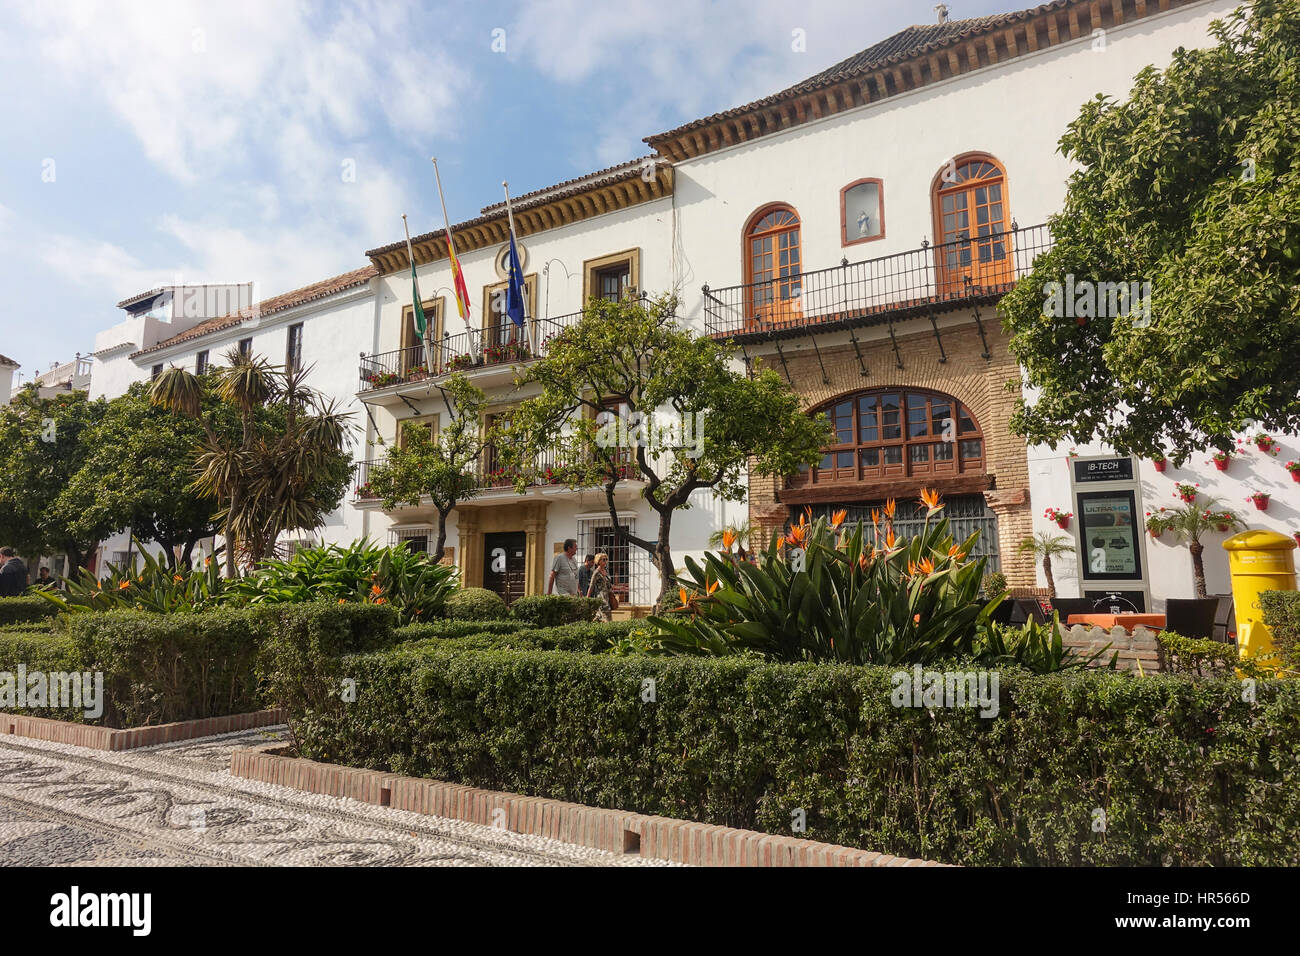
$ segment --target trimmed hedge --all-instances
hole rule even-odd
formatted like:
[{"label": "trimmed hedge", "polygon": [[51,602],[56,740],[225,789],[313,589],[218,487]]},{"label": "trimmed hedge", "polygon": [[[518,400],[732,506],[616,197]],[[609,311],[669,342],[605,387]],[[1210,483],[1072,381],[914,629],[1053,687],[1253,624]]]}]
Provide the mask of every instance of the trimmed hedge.
[{"label": "trimmed hedge", "polygon": [[626,637],[639,622],[631,621],[607,622],[587,622],[544,628],[527,628],[514,621],[443,621],[407,626],[396,631],[397,643],[432,641],[445,643],[461,649],[476,649],[561,650],[587,654],[608,652],[612,643]]},{"label": "trimmed hedge", "polygon": [[[1300,683],[1258,681],[1255,703],[1244,702],[1239,681],[1084,670],[1041,676],[1018,670],[1000,671],[1001,713],[991,721],[968,709],[894,708],[889,667],[768,663],[744,658],[666,658],[465,649],[445,640],[400,646],[388,652],[311,661],[325,695],[285,700],[302,756],[499,790],[787,834],[796,811],[805,811],[808,838],[962,864],[1197,865],[1300,864]],[[333,689],[344,674],[356,681],[357,702],[341,705]],[[643,702],[646,677],[655,679],[655,702]]]},{"label": "trimmed hedge", "polygon": [[504,600],[494,592],[486,589],[470,587],[457,589],[448,596],[444,605],[444,612],[447,618],[465,620],[480,620],[503,619],[509,616],[509,609]]},{"label": "trimmed hedge", "polygon": [[1260,606],[1263,611],[1264,622],[1270,628],[1274,642],[1284,664],[1292,668],[1300,668],[1300,592],[1292,591],[1265,591],[1260,594]]},{"label": "trimmed hedge", "polygon": [[579,597],[553,594],[528,596],[516,600],[510,607],[512,617],[542,627],[549,627],[573,623],[590,622],[594,620],[596,612],[603,602],[596,598]]},{"label": "trimmed hedge", "polygon": [[48,621],[59,613],[57,606],[45,599],[37,596],[0,597],[0,626],[15,624]]},{"label": "trimmed hedge", "polygon": [[[317,603],[168,615],[131,611],[100,612],[68,615],[61,623],[66,633],[41,634],[0,632],[0,672],[16,673],[20,663],[30,671],[74,671],[103,673],[104,713],[92,723],[122,728],[250,712],[267,706],[257,664],[266,646],[274,643],[307,646],[313,654],[331,656],[388,647],[394,643],[393,612],[385,606]],[[21,713],[84,722],[83,711],[27,708]]]}]

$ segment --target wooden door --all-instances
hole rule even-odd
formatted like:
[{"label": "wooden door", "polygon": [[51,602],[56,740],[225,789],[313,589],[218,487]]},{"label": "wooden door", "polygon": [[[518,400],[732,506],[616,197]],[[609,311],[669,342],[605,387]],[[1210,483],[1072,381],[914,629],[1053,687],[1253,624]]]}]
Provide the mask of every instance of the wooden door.
[{"label": "wooden door", "polygon": [[526,534],[522,532],[484,534],[484,551],[483,586],[501,596],[508,604],[525,595],[526,561]]},{"label": "wooden door", "polygon": [[986,158],[973,158],[957,164],[954,182],[941,181],[935,197],[938,268],[938,295],[946,298],[963,295],[1010,282],[1014,279],[1004,173],[997,164]]}]

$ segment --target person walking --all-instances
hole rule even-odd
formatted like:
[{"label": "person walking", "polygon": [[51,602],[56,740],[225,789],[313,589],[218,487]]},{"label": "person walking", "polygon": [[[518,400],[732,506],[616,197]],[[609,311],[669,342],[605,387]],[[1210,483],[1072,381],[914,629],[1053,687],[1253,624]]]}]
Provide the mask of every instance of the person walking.
[{"label": "person walking", "polygon": [[22,595],[28,587],[28,573],[26,565],[16,554],[13,547],[0,547],[0,597],[10,597]]},{"label": "person walking", "polygon": [[596,612],[595,620],[607,622],[611,620],[611,611],[617,606],[616,601],[612,593],[612,582],[607,569],[608,559],[606,553],[597,553],[594,559],[594,566],[586,596],[599,599],[601,603]]},{"label": "person walking", "polygon": [[593,570],[595,556],[592,554],[586,554],[583,565],[579,568],[578,575],[578,587],[580,595],[585,596],[588,591]]},{"label": "person walking", "polygon": [[567,538],[563,544],[563,551],[555,556],[548,581],[547,590],[548,595],[558,589],[559,593],[571,596],[578,596],[578,566],[576,560],[577,544],[575,539]]}]

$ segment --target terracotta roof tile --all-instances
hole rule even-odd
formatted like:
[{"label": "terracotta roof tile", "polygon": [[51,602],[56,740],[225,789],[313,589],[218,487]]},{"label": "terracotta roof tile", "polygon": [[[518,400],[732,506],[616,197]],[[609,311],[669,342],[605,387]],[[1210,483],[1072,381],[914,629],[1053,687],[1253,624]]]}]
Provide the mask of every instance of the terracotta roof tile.
[{"label": "terracotta roof tile", "polygon": [[693,121],[669,131],[645,138],[650,145],[692,130],[704,127],[829,86],[887,65],[897,64],[931,52],[972,36],[1028,19],[1048,11],[1063,9],[1076,0],[1052,0],[1037,7],[1003,14],[956,20],[940,24],[913,25],[782,91],[755,101]]},{"label": "terracotta roof tile", "polygon": [[206,320],[185,331],[160,342],[153,346],[133,353],[133,357],[162,349],[238,325],[246,319],[255,315],[268,315],[324,298],[368,282],[378,272],[372,264],[359,269],[263,300],[254,307],[224,316]]},{"label": "terracotta roof tile", "polygon": [[19,363],[0,353],[0,366],[17,368],[20,367]]}]

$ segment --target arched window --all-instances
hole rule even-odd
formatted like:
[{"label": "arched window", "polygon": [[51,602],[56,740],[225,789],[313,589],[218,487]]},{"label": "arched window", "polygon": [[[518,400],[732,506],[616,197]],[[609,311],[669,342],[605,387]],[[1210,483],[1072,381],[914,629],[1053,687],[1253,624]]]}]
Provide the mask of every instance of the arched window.
[{"label": "arched window", "polygon": [[789,487],[865,482],[893,478],[929,478],[986,473],[984,436],[973,414],[965,405],[942,393],[918,389],[886,388],[846,395],[814,411],[826,414],[833,428],[835,441],[824,449],[823,460],[815,467],[801,469]]},{"label": "arched window", "polygon": [[749,318],[772,322],[787,320],[800,314],[798,300],[801,294],[801,265],[800,218],[793,208],[784,204],[774,204],[762,208],[751,217],[745,229],[744,246],[746,283],[749,289],[747,311]]},{"label": "arched window", "polygon": [[934,178],[933,201],[940,295],[967,295],[973,287],[997,286],[1013,280],[1006,179],[1002,165],[992,157],[979,152],[957,157]]}]

